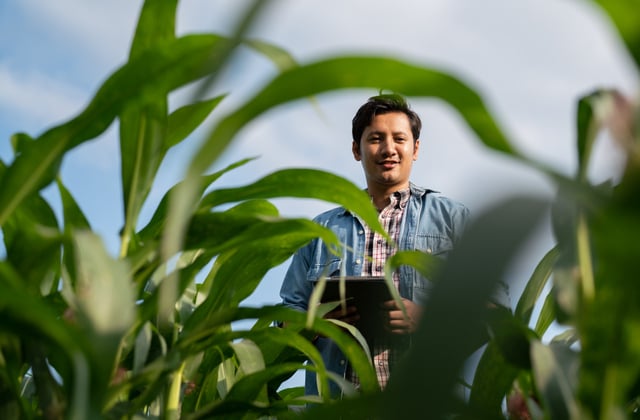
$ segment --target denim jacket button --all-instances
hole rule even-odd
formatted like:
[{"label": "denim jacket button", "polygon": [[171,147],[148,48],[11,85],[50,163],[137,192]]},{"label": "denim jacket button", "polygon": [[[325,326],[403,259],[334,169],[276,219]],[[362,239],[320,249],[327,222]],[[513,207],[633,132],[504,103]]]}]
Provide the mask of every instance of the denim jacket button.
[{"label": "denim jacket button", "polygon": [[355,262],[356,265],[359,265],[361,262],[360,258],[359,260],[358,258]]}]

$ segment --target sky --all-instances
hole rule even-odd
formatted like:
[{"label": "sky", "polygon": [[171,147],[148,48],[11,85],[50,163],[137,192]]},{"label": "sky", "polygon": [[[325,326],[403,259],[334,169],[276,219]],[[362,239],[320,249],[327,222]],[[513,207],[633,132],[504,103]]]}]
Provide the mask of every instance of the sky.
[{"label": "sky", "polygon": [[[450,72],[476,88],[516,146],[528,156],[571,176],[576,169],[574,113],[577,99],[597,88],[615,87],[628,96],[638,93],[638,74],[607,18],[588,2],[572,0],[406,0],[357,0],[334,2],[315,0],[275,0],[249,35],[285,48],[301,64],[333,55],[360,54],[383,55]],[[87,1],[83,0],[1,0],[0,5],[0,156],[7,164],[12,158],[9,137],[17,131],[37,136],[50,127],[68,120],[81,111],[107,76],[125,62],[142,0]],[[364,187],[363,171],[351,154],[350,120],[358,107],[378,91],[362,89],[320,94],[314,104],[304,99],[272,110],[247,126],[212,169],[219,169],[239,159],[258,155],[259,159],[223,177],[217,186],[243,185],[284,167],[313,167],[336,173]],[[456,112],[445,103],[432,99],[408,98],[423,120],[420,156],[413,169],[412,181],[464,203],[477,215],[501,198],[520,193],[552,198],[555,190],[549,180],[534,170],[483,147]],[[123,223],[117,131],[115,123],[104,135],[73,150],[65,160],[60,175],[114,256],[118,248],[118,232]],[[243,50],[209,94],[231,92],[215,115],[223,115],[276,74],[274,66],[263,58]],[[246,0],[191,0],[180,3],[176,28],[179,35],[196,32],[229,34]],[[186,143],[172,150],[161,168],[142,218],[148,217],[164,192],[185,175],[186,165],[205,130],[199,130]],[[541,224],[512,269],[515,298],[537,262],[554,243],[548,224]],[[622,156],[605,134],[598,141],[590,177],[595,183],[617,178]],[[246,304],[275,304],[286,264],[272,270]],[[316,200],[275,200],[283,215],[311,217],[332,205]],[[190,89],[183,89],[170,96],[171,106],[178,107],[189,97]],[[46,192],[53,202],[57,197]]]}]

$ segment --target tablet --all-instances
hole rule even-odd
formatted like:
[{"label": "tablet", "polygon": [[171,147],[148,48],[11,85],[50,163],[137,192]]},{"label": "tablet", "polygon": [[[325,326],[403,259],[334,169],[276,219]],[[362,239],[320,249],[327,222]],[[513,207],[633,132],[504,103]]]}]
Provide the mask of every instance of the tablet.
[{"label": "tablet", "polygon": [[[381,304],[386,301],[393,299],[384,277],[372,276],[347,276],[343,277],[345,284],[345,297],[348,305],[352,305],[356,307],[360,316],[359,320],[355,325],[367,340],[370,344],[376,338],[387,335],[383,327],[385,321],[384,312],[381,308]],[[326,278],[324,293],[321,298],[321,302],[334,302],[340,300],[340,276]]]}]

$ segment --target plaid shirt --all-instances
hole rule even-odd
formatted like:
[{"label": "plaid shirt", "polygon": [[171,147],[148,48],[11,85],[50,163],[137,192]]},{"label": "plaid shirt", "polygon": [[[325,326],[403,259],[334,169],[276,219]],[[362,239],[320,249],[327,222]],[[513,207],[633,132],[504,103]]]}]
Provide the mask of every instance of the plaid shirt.
[{"label": "plaid shirt", "polygon": [[[365,260],[362,275],[383,276],[386,260],[396,252],[396,248],[378,233],[365,226]],[[385,230],[396,244],[399,238],[401,221],[410,196],[410,188],[394,192],[390,199],[390,203],[379,212],[378,218]],[[373,361],[379,383],[382,389],[386,386],[391,370],[397,360],[398,353],[390,343],[384,342],[375,342],[372,349]],[[352,369],[348,368],[347,377],[358,388],[359,381],[357,375]],[[399,276],[396,270],[393,275],[394,284],[398,289],[399,281]]]}]

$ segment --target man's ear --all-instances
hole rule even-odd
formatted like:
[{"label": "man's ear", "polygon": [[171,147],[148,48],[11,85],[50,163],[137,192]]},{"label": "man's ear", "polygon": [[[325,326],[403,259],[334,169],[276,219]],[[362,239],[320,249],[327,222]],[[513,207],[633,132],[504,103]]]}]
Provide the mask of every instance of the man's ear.
[{"label": "man's ear", "polygon": [[420,143],[419,139],[416,139],[416,140],[414,144],[414,149],[413,158],[414,162],[416,159],[417,161],[419,149]]},{"label": "man's ear", "polygon": [[360,161],[361,159],[360,148],[358,144],[354,141],[352,143],[352,151],[354,158],[356,161]]}]

